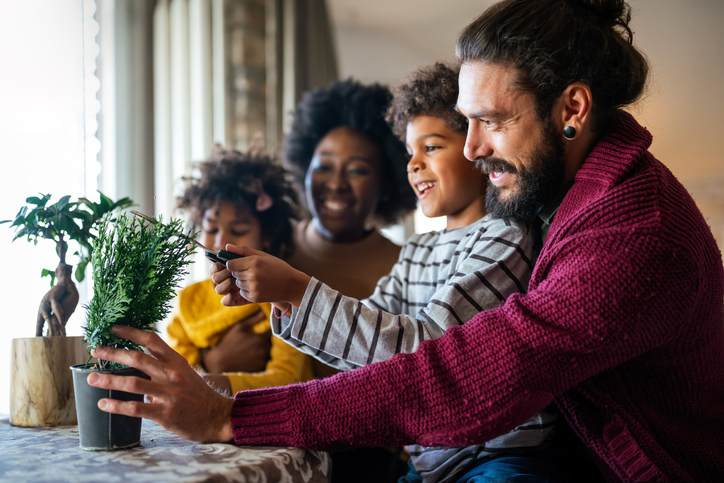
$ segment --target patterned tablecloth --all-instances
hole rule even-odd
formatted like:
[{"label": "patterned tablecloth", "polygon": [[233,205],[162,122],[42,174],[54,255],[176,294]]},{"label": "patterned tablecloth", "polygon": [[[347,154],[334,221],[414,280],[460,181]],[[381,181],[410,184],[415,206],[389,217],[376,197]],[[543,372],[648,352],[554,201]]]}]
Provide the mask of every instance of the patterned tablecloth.
[{"label": "patterned tablecloth", "polygon": [[242,483],[285,482],[328,482],[331,470],[330,456],[326,453],[295,448],[280,448],[238,447],[227,444],[197,444],[186,441],[148,420],[144,420],[141,438],[141,446],[133,449],[104,452],[85,451],[79,448],[79,436],[76,426],[53,428],[23,428],[11,426],[7,419],[0,419],[0,482],[154,482],[238,482]]}]

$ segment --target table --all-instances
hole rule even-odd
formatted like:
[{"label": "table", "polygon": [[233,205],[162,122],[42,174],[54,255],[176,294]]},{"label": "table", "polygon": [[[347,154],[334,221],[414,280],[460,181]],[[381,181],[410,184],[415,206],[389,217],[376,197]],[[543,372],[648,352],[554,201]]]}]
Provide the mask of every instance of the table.
[{"label": "table", "polygon": [[130,483],[153,482],[223,482],[230,481],[243,483],[284,482],[327,483],[331,472],[331,461],[328,453],[294,448],[258,447],[238,447],[227,444],[196,444],[184,440],[149,420],[144,420],[141,438],[141,446],[133,449],[104,452],[85,451],[78,447],[79,438],[77,426],[49,428],[23,428],[11,426],[6,417],[0,420],[0,482],[125,482]]}]

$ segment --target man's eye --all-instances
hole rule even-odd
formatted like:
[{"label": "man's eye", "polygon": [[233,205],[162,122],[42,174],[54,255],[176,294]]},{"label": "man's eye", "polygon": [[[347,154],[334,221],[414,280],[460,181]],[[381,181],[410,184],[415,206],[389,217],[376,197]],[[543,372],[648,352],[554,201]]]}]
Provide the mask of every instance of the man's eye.
[{"label": "man's eye", "polygon": [[501,126],[501,124],[497,121],[492,120],[488,119],[480,119],[481,124],[483,125],[484,129],[489,130],[499,130]]},{"label": "man's eye", "polygon": [[424,150],[425,148],[425,152],[429,153],[435,151],[442,148],[438,145],[425,145]]}]

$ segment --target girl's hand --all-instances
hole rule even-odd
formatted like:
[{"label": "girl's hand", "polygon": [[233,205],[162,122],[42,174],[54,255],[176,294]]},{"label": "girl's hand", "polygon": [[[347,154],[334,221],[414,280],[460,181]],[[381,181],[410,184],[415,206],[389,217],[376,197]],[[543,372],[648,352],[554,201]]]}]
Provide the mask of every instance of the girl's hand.
[{"label": "girl's hand", "polygon": [[[294,268],[282,260],[264,252],[245,247],[239,247],[228,244],[225,249],[242,257],[226,262],[226,269],[234,279],[239,293],[238,298],[256,303],[265,302],[280,303],[287,302],[299,307],[311,277]],[[214,274],[214,280],[225,278],[221,271]],[[226,292],[224,298],[233,301],[234,297],[230,292]],[[217,293],[222,293],[219,289],[223,284],[218,284]],[[221,290],[229,290],[226,284]],[[228,279],[223,281],[225,285]]]},{"label": "girl's hand", "polygon": [[264,371],[270,358],[271,346],[271,331],[267,330],[260,334],[255,333],[253,329],[259,322],[264,321],[267,317],[261,311],[240,321],[226,331],[217,345],[209,349],[202,354],[203,367],[210,373],[239,372],[260,372]]}]

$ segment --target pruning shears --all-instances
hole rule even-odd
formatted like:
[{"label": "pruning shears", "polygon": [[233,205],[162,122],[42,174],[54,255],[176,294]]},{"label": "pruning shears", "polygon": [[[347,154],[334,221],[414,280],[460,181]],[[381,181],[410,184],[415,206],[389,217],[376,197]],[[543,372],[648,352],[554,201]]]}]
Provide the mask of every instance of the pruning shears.
[{"label": "pruning shears", "polygon": [[[227,261],[242,257],[235,253],[224,250],[215,251],[207,247],[192,237],[188,237],[189,240],[199,247],[203,249],[206,258],[215,263],[219,263],[225,265]],[[150,223],[157,223],[157,220],[143,213],[136,210],[131,210],[132,214],[141,218],[142,218]]]}]

